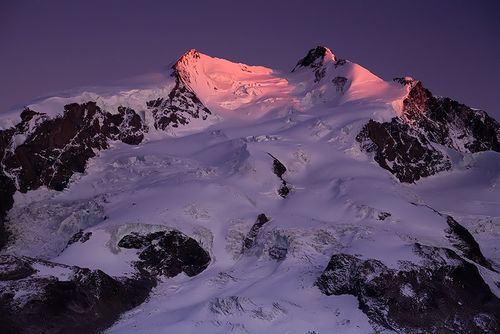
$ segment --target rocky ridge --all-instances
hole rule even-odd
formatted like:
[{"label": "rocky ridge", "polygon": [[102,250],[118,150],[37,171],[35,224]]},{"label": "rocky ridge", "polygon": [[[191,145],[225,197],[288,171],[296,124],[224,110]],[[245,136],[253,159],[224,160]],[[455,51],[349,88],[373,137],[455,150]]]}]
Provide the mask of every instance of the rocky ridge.
[{"label": "rocky ridge", "polygon": [[156,129],[164,130],[170,127],[177,128],[180,126],[189,124],[192,119],[197,119],[206,120],[212,113],[200,100],[189,84],[191,79],[183,68],[189,65],[189,61],[199,58],[199,53],[195,50],[190,50],[179,59],[172,67],[173,72],[172,75],[175,79],[175,86],[166,98],[160,97],[158,99],[147,102],[147,106],[154,116],[154,125]]},{"label": "rocky ridge", "polygon": [[424,88],[421,82],[408,77],[394,79],[394,81],[406,87],[408,92],[403,101],[403,106],[400,115],[389,122],[379,122],[371,120],[363,128],[356,138],[365,152],[374,153],[374,160],[383,168],[388,170],[401,182],[412,183],[420,179],[452,168],[451,162],[447,153],[438,147],[440,145],[463,154],[490,151],[500,152],[500,124],[483,111],[475,110],[452,99],[435,97],[428,89]]},{"label": "rocky ridge", "polygon": [[31,258],[6,255],[0,255],[0,322],[2,326],[2,333],[8,334],[27,333],[97,333],[108,327],[117,320],[121,313],[139,305],[146,299],[155,284],[154,280],[143,278],[136,279],[111,277],[102,271],[63,265]]},{"label": "rocky ridge", "polygon": [[475,266],[464,260],[451,250],[415,244],[414,251],[422,260],[422,264],[401,263],[399,269],[389,268],[380,261],[372,259],[363,260],[349,254],[334,254],[316,284],[325,295],[351,294],[357,297],[360,309],[365,313],[375,325],[397,332],[412,333],[494,333],[500,329],[500,299],[495,296],[482,278]]}]

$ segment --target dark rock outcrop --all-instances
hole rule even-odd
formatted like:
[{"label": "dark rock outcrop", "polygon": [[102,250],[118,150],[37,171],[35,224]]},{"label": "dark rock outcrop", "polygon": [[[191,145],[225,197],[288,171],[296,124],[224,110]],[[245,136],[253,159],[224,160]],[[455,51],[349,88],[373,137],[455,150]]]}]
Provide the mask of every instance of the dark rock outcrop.
[{"label": "dark rock outcrop", "polygon": [[361,132],[357,135],[356,139],[361,145],[362,149],[367,152],[374,153],[374,159],[381,167],[389,171],[402,182],[412,183],[423,177],[429,176],[451,168],[451,163],[449,158],[434,148],[430,142],[422,135],[412,130],[409,125],[405,123],[400,119],[394,118],[391,122],[381,123],[371,120],[363,128]]},{"label": "dark rock outcrop", "polygon": [[500,331],[500,301],[491,291],[480,275],[476,266],[464,260],[449,249],[430,247],[416,244],[414,248],[416,254],[422,258],[422,264],[405,263],[398,269],[389,268],[377,260],[362,260],[352,255],[342,254],[333,255],[328,265],[316,283],[320,290],[327,295],[351,294],[357,297],[360,308],[375,325],[402,333],[494,333]]},{"label": "dark rock outcrop", "polygon": [[286,198],[289,194],[290,193],[290,189],[286,181],[284,180],[282,180],[282,183],[278,189],[278,193],[282,198]]},{"label": "dark rock outcrop", "polygon": [[336,68],[345,64],[346,60],[341,59],[337,59],[335,55],[332,54],[330,50],[322,46],[319,46],[313,49],[310,49],[306,56],[298,61],[298,62],[291,72],[295,72],[297,70],[302,68],[314,70],[314,82],[317,83],[321,81],[325,77],[327,73],[327,68],[323,65],[325,65],[325,55],[330,54],[334,63],[335,68]]},{"label": "dark rock outcrop", "polygon": [[28,110],[21,114],[22,122],[15,128],[9,128],[4,130],[0,130],[0,249],[2,249],[6,243],[8,238],[8,232],[6,229],[4,224],[7,213],[12,207],[14,203],[13,195],[16,191],[16,185],[14,180],[4,169],[2,162],[7,153],[11,154],[13,137],[17,132],[25,130],[27,121],[29,123],[29,116],[33,117],[32,112]]},{"label": "dark rock outcrop", "polygon": [[391,214],[387,212],[380,212],[378,215],[378,219],[380,220],[384,220],[392,216],[391,215]]},{"label": "dark rock outcrop", "polygon": [[[126,108],[120,108],[118,114],[114,115],[103,111],[93,101],[82,104],[66,104],[63,116],[50,119],[45,118],[35,126],[31,124],[35,115],[39,118],[44,116],[28,109],[23,112],[23,121],[16,126],[9,140],[4,141],[7,147],[3,147],[4,154],[1,158],[2,166],[1,175],[14,175],[20,191],[25,192],[43,185],[56,190],[64,189],[73,173],[83,173],[87,161],[96,155],[95,151],[103,150],[109,147],[109,140],[118,140],[131,144],[138,144],[142,141],[144,128],[141,119],[133,110]],[[13,142],[13,135],[23,135],[26,139],[19,145],[15,146]]]},{"label": "dark rock outcrop", "polygon": [[411,86],[416,80],[411,77],[407,76],[405,77],[397,77],[393,79],[393,81],[400,84],[400,85],[407,86]]},{"label": "dark rock outcrop", "polygon": [[138,145],[143,141],[145,132],[147,131],[147,127],[143,123],[141,118],[133,109],[120,106],[117,114],[113,114],[105,113],[103,131],[104,129],[104,134],[112,140],[118,140],[131,145]]},{"label": "dark rock outcrop", "polygon": [[61,116],[50,119],[46,115],[27,108],[21,113],[21,122],[14,127],[0,131],[0,221],[0,247],[4,242],[3,221],[8,210],[12,207],[13,201],[12,197],[16,190],[24,192],[44,186],[57,190],[61,190],[65,188],[73,174],[84,172],[87,161],[96,155],[96,152],[108,148],[110,140],[118,140],[128,144],[137,145],[143,140],[146,129],[139,115],[129,108],[120,107],[117,114],[111,114],[100,109],[94,101],[81,104],[74,103],[64,106],[64,112]]},{"label": "dark rock outcrop", "polygon": [[16,190],[15,184],[13,180],[2,173],[0,173],[0,250],[4,247],[8,239],[9,233],[5,227],[5,220],[7,212],[12,208],[14,201],[13,196]]},{"label": "dark rock outcrop", "polygon": [[80,230],[72,236],[69,240],[67,244],[68,245],[75,244],[73,243],[79,242],[84,243],[89,240],[92,235],[92,232],[83,232],[83,230]]},{"label": "dark rock outcrop", "polygon": [[140,250],[139,255],[139,260],[134,263],[140,273],[146,272],[151,275],[155,276],[162,275],[168,277],[173,277],[183,272],[189,276],[194,276],[205,270],[209,264],[211,259],[209,253],[200,246],[197,241],[189,237],[178,231],[173,230],[155,232],[144,235],[136,233],[132,233],[125,236],[118,242],[118,246],[124,248]]},{"label": "dark rock outcrop", "polygon": [[444,154],[435,149],[434,144],[438,144],[463,153],[472,153],[490,150],[500,152],[500,124],[483,111],[473,109],[448,98],[441,98],[433,96],[431,92],[423,87],[422,83],[409,77],[394,78],[395,82],[408,87],[408,93],[403,102],[402,114],[399,118],[395,118],[390,122],[380,123],[372,120],[366,124],[356,139],[364,150],[368,152],[375,152],[375,160],[383,168],[387,169],[402,182],[414,182],[423,177],[429,176],[451,168],[450,159]]},{"label": "dark rock outcrop", "polygon": [[322,46],[317,46],[316,48],[310,49],[305,57],[299,60],[297,64],[292,71],[293,72],[298,68],[302,67],[306,67],[315,69],[319,68],[322,64],[325,56],[328,50],[328,49]]},{"label": "dark rock outcrop", "polygon": [[284,247],[276,246],[274,246],[269,249],[268,253],[271,258],[277,261],[281,261],[285,259],[287,255],[288,251],[288,249]]},{"label": "dark rock outcrop", "polygon": [[446,232],[448,233],[447,237],[449,238],[453,246],[454,246],[462,252],[464,257],[481,265],[484,267],[494,271],[494,270],[490,262],[486,259],[482,253],[479,245],[472,235],[467,229],[457,222],[454,218],[450,216],[446,216],[447,223],[449,228]]},{"label": "dark rock outcrop", "polygon": [[451,216],[443,214],[437,210],[427,205],[412,202],[410,203],[416,206],[423,206],[431,210],[446,220],[448,227],[445,231],[450,244],[457,250],[462,253],[463,257],[464,257],[492,271],[496,271],[488,260],[484,256],[478,243],[470,232],[463,226],[459,223]]},{"label": "dark rock outcrop", "polygon": [[278,176],[281,180],[284,174],[287,170],[283,163],[282,163],[276,158],[270,154],[269,154],[273,159],[273,171],[276,176]]},{"label": "dark rock outcrop", "polygon": [[473,109],[449,98],[436,97],[418,81],[412,80],[409,78],[398,78],[395,80],[411,87],[407,96],[403,102],[403,118],[427,137],[429,141],[443,145],[461,152],[471,153],[490,150],[500,152],[500,124],[493,118],[483,111]]},{"label": "dark rock outcrop", "polygon": [[349,80],[345,77],[338,76],[332,79],[332,83],[335,85],[337,92],[342,92],[342,94],[345,90],[345,87],[348,81]]},{"label": "dark rock outcrop", "polygon": [[258,215],[257,220],[251,228],[244,240],[243,245],[243,253],[250,249],[251,248],[255,245],[258,234],[262,227],[268,222],[269,222],[269,218],[264,214],[262,213]]},{"label": "dark rock outcrop", "polygon": [[276,234],[274,242],[270,248],[269,246],[268,253],[269,257],[277,261],[283,261],[287,257],[288,251],[290,246],[288,238],[285,236],[280,234]]},{"label": "dark rock outcrop", "polygon": [[[0,321],[2,332],[6,334],[23,333],[76,333],[98,333],[111,325],[119,318],[120,314],[142,303],[147,297],[155,282],[147,279],[138,279],[114,278],[99,270],[92,270],[75,267],[70,267],[45,261],[36,260],[31,258],[2,255],[0,259]],[[67,272],[64,276],[58,277],[48,274],[52,269],[54,273]]]},{"label": "dark rock outcrop", "polygon": [[319,69],[314,72],[315,76],[315,78],[314,82],[318,82],[322,80],[321,79],[325,77],[326,73],[326,69],[324,68],[320,68],[322,69]]},{"label": "dark rock outcrop", "polygon": [[276,176],[281,180],[281,184],[279,188],[278,189],[278,193],[282,198],[286,198],[289,195],[290,191],[287,181],[284,180],[283,177],[284,174],[287,170],[284,164],[282,163],[275,157],[269,153],[268,154],[272,159],[273,157],[273,171]]},{"label": "dark rock outcrop", "polygon": [[126,235],[118,242],[118,246],[122,248],[131,249],[141,249],[146,247],[150,245],[150,241],[144,236],[139,235],[138,233],[133,232],[130,234]]},{"label": "dark rock outcrop", "polygon": [[337,68],[341,66],[343,66],[348,63],[348,60],[344,59],[342,59],[336,58],[334,65],[336,69]]}]

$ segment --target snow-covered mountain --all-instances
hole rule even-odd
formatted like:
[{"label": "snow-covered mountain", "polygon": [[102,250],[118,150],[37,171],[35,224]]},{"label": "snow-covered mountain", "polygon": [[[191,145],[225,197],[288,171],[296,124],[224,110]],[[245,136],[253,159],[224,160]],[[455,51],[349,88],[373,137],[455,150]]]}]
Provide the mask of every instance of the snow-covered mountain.
[{"label": "snow-covered mountain", "polygon": [[35,101],[22,110],[5,113],[0,119],[0,325],[4,333],[194,333],[481,333],[494,333],[500,331],[500,201],[500,124],[487,114],[450,99],[434,96],[421,82],[406,76],[387,82],[356,63],[338,57],[327,48],[319,47],[310,50],[289,73],[227,61],[190,50],[174,63],[168,80],[139,87],[103,88]]}]

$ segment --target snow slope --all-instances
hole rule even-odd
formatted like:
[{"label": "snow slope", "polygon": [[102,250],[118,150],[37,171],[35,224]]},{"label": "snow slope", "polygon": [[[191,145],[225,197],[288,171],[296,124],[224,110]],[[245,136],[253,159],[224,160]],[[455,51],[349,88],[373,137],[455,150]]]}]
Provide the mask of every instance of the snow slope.
[{"label": "snow slope", "polygon": [[[145,303],[125,314],[107,333],[356,333],[391,332],[376,325],[359,309],[357,299],[352,295],[324,296],[314,284],[333,254],[346,253],[365,259],[377,259],[390,268],[399,268],[403,260],[419,264],[420,258],[411,250],[414,242],[437,247],[452,247],[446,235],[447,221],[433,209],[453,216],[473,233],[493,267],[500,271],[499,233],[500,211],[500,154],[492,152],[457,155],[453,169],[412,184],[401,184],[360,149],[355,137],[369,120],[388,121],[395,116],[408,89],[392,82],[386,82],[359,65],[338,59],[328,48],[326,55],[311,67],[299,66],[291,73],[283,74],[264,67],[232,63],[191,50],[178,60],[174,68],[205,105],[220,117],[216,124],[180,135],[151,137],[136,147],[117,142],[91,160],[83,174],[74,176],[68,188],[61,192],[41,188],[24,194],[16,193],[14,207],[9,211],[9,225],[17,239],[2,252],[43,258],[59,263],[103,270],[113,276],[132,276],[137,255],[132,251],[118,247],[117,242],[128,233],[176,229],[196,239],[211,255],[211,263],[205,271],[194,277],[184,275],[162,280]],[[52,112],[69,101],[97,100],[102,108],[110,111],[126,103],[147,118],[145,102],[168,91],[174,84],[145,90],[129,90],[107,95],[83,94],[70,98],[53,98],[31,105],[32,109]],[[242,253],[244,238],[261,212],[271,219],[259,233],[254,247]],[[279,159],[288,168],[283,177],[292,189],[287,199],[278,195],[280,180],[273,172],[273,160],[268,153]],[[500,296],[500,274],[477,265],[484,279],[495,295]],[[93,234],[87,242],[65,246],[70,236],[81,229]],[[286,249],[286,257],[275,260],[272,249]]]}]

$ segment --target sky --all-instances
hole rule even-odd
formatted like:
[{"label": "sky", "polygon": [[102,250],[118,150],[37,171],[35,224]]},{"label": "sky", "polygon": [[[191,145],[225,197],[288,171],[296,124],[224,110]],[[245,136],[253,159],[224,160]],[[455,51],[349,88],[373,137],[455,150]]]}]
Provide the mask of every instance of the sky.
[{"label": "sky", "polygon": [[0,112],[24,105],[39,97],[82,86],[109,85],[121,79],[164,70],[188,49],[195,48],[206,54],[252,65],[260,65],[282,70],[288,70],[315,45],[326,45],[337,55],[360,64],[387,81],[397,76],[410,75],[420,80],[436,95],[447,96],[474,107],[483,109],[500,120],[500,109],[498,81],[500,77],[500,1],[423,0],[415,1],[395,0],[335,1],[331,0],[285,1],[262,0],[242,1],[222,1],[86,0],[0,0]]}]

